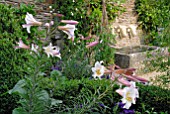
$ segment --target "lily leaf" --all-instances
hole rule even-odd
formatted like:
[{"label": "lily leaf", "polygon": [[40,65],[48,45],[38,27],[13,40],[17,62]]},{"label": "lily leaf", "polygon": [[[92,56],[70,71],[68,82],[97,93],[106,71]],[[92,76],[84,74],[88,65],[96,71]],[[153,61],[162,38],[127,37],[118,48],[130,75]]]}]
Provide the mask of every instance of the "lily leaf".
[{"label": "lily leaf", "polygon": [[45,90],[43,90],[39,92],[35,95],[37,96],[39,100],[48,101],[50,97],[49,96],[48,92]]},{"label": "lily leaf", "polygon": [[26,84],[25,80],[23,79],[21,81],[20,79],[14,87],[12,87],[14,88],[8,91],[9,94],[16,93],[18,92],[20,94],[26,94],[26,90],[23,88]]},{"label": "lily leaf", "polygon": [[28,112],[26,112],[23,108],[19,107],[20,108],[15,108],[12,113],[13,114],[28,114]]},{"label": "lily leaf", "polygon": [[51,98],[51,106],[54,106],[58,104],[62,103],[62,100],[58,100]]}]

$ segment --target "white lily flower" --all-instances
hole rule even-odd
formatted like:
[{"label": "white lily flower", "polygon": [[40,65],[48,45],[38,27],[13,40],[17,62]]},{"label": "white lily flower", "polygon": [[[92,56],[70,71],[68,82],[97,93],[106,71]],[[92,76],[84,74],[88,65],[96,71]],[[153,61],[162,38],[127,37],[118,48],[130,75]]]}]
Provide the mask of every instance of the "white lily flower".
[{"label": "white lily flower", "polygon": [[98,62],[98,60],[95,64],[95,67],[92,67],[92,69],[93,75],[92,76],[96,79],[97,76],[100,80],[102,78],[100,77],[104,74],[105,70],[105,68],[102,64],[101,66],[102,62]]},{"label": "white lily flower", "polygon": [[58,29],[62,30],[62,31],[68,35],[68,39],[72,39],[73,42],[74,40],[74,32],[76,28],[75,29],[75,25],[68,24],[64,26],[58,26]]},{"label": "white lily flower", "polygon": [[56,47],[51,45],[53,44],[51,42],[47,47],[43,47],[44,50],[48,57],[50,57],[50,55],[53,56],[53,49]]},{"label": "white lily flower", "polygon": [[50,54],[53,58],[55,56],[61,59],[60,48],[57,46],[52,46],[52,43],[50,43],[47,47],[43,47],[44,50],[48,57],[50,57]]},{"label": "white lily flower", "polygon": [[38,53],[38,50],[39,46],[34,44],[31,44],[31,50],[35,52],[36,53]]},{"label": "white lily flower", "polygon": [[27,32],[30,33],[31,33],[30,30],[31,26],[38,26],[42,25],[42,22],[36,21],[32,14],[29,14],[27,11],[27,14],[25,18],[26,24],[22,25],[24,27],[22,28],[27,28]]},{"label": "white lily flower", "polygon": [[130,87],[124,87],[126,88],[116,90],[116,92],[120,94],[120,95],[124,97],[121,99],[123,101],[121,102],[125,104],[123,108],[129,109],[133,102],[133,104],[136,104],[136,98],[139,98],[139,95],[138,90],[135,85],[135,82],[131,82],[130,81],[131,85]]},{"label": "white lily flower", "polygon": [[56,45],[52,52],[52,56],[55,56],[61,59],[60,48],[57,46]]},{"label": "white lily flower", "polygon": [[16,49],[22,48],[25,49],[30,49],[30,47],[28,45],[24,44],[22,40],[20,39],[18,43],[17,41],[18,46],[13,47]]}]

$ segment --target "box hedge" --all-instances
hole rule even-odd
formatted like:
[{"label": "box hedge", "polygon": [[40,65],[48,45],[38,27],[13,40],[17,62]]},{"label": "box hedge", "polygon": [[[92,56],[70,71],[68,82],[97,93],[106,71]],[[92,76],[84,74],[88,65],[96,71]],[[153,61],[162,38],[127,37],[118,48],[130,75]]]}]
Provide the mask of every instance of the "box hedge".
[{"label": "box hedge", "polygon": [[[24,50],[15,50],[14,47],[19,40],[19,38],[23,38],[23,34],[24,34],[21,23],[22,22],[25,20],[21,21],[22,16],[26,14],[27,13],[21,14],[16,14],[16,10],[17,12],[19,8],[15,8],[7,5],[1,4],[0,5],[0,50],[0,102],[1,106],[0,110],[0,114],[10,114],[16,105],[16,100],[17,102],[18,98],[17,96],[12,96],[7,93],[7,91],[13,87],[20,78],[22,78],[22,76],[27,72],[23,70],[25,66],[24,64],[27,60],[27,55],[26,57],[27,52]],[[26,30],[25,33],[26,35]]]}]

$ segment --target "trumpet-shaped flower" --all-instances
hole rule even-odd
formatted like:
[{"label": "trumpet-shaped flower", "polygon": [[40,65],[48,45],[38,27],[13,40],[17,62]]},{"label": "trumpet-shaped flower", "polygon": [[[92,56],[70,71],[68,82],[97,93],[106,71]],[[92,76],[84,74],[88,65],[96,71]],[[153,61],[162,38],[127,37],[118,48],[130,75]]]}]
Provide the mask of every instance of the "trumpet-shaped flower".
[{"label": "trumpet-shaped flower", "polygon": [[74,32],[76,28],[75,29],[75,25],[68,24],[64,26],[58,26],[58,29],[62,30],[62,31],[68,35],[68,39],[72,39],[70,40],[74,41]]},{"label": "trumpet-shaped flower", "polygon": [[76,25],[80,22],[77,21],[71,20],[61,20],[62,24],[63,23],[74,25]]},{"label": "trumpet-shaped flower", "polygon": [[43,47],[44,50],[48,57],[50,57],[51,54],[52,58],[54,56],[59,57],[61,60],[61,55],[59,51],[60,51],[60,48],[56,46],[52,46],[52,43],[50,43],[47,47]]},{"label": "trumpet-shaped flower", "polygon": [[61,59],[60,48],[56,46],[54,50],[52,52],[53,56],[55,56]]},{"label": "trumpet-shaped flower", "polygon": [[39,46],[35,44],[31,44],[31,50],[35,52],[36,53],[38,53],[38,50]]},{"label": "trumpet-shaped flower", "polygon": [[131,85],[130,87],[126,87],[123,89],[119,89],[115,91],[120,94],[123,98],[121,100],[123,101],[121,102],[125,104],[123,108],[129,109],[133,102],[134,105],[136,102],[136,98],[139,98],[139,95],[138,90],[135,85],[135,82],[131,82],[130,81]]},{"label": "trumpet-shaped flower", "polygon": [[53,52],[54,46],[53,47],[51,42],[47,47],[43,47],[44,50],[48,57],[50,57],[50,55],[53,56]]},{"label": "trumpet-shaped flower", "polygon": [[42,22],[36,21],[32,14],[29,14],[27,11],[27,14],[25,18],[26,24],[22,25],[24,27],[22,28],[27,28],[27,32],[30,33],[31,33],[30,30],[31,26],[41,26],[42,24]]},{"label": "trumpet-shaped flower", "polygon": [[89,48],[95,46],[100,42],[96,40],[97,41],[92,42],[85,46],[87,47],[85,48]]},{"label": "trumpet-shaped flower", "polygon": [[20,39],[18,43],[17,41],[18,46],[13,47],[16,49],[22,48],[25,49],[30,49],[30,47],[23,43],[24,42]]},{"label": "trumpet-shaped flower", "polygon": [[96,79],[97,76],[100,80],[102,78],[100,77],[104,74],[105,70],[105,67],[102,65],[100,64],[102,63],[97,61],[95,64],[95,67],[92,67],[92,69],[93,75],[92,76]]}]

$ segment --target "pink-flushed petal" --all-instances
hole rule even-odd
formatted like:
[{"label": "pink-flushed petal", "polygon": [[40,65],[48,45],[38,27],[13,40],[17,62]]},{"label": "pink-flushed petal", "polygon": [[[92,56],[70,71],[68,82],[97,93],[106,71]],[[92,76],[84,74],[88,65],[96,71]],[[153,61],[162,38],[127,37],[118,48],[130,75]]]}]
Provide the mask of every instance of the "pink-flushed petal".
[{"label": "pink-flushed petal", "polygon": [[86,38],[82,37],[79,39],[83,40],[88,40],[92,38],[92,36],[87,36],[89,37],[84,37]]},{"label": "pink-flushed petal", "polygon": [[136,68],[129,68],[126,70],[132,71],[132,72],[136,71]]},{"label": "pink-flushed petal", "polygon": [[133,75],[133,77],[137,79],[142,82],[150,82],[148,80],[138,76]]},{"label": "pink-flushed petal", "polygon": [[74,37],[75,36],[71,37],[71,41],[74,42]]},{"label": "pink-flushed petal", "polygon": [[44,26],[48,28],[49,26],[50,28],[50,23],[45,23]]},{"label": "pink-flushed petal", "polygon": [[85,46],[87,47],[85,48],[89,48],[95,46],[99,43],[99,41],[95,41],[93,42],[92,42]]},{"label": "pink-flushed petal", "polygon": [[123,74],[122,75],[130,80],[137,82],[139,82],[139,80],[134,77],[129,75],[130,76]]},{"label": "pink-flushed petal", "polygon": [[115,64],[115,68],[120,69],[120,66],[119,66]]},{"label": "pink-flushed petal", "polygon": [[42,13],[46,16],[52,16],[52,14],[50,13]]},{"label": "pink-flushed petal", "polygon": [[64,26],[58,26],[58,29],[68,31],[68,29],[75,29],[75,25],[70,25],[68,24]]},{"label": "pink-flushed petal", "polygon": [[62,30],[62,31],[68,35],[68,39],[72,39],[70,40],[74,41],[74,37],[75,25],[72,25],[68,24],[64,26],[58,26],[58,29]]},{"label": "pink-flushed petal", "polygon": [[113,81],[115,80],[115,77],[113,76],[112,75],[110,79]]},{"label": "pink-flushed petal", "polygon": [[18,43],[17,41],[18,46],[13,47],[16,49],[22,48],[25,49],[30,49],[30,47],[23,43],[24,42],[20,39]]},{"label": "pink-flushed petal", "polygon": [[63,17],[65,15],[57,13],[53,13],[53,15],[59,17]]},{"label": "pink-flushed petal", "polygon": [[120,77],[116,80],[119,80],[117,81],[124,85],[129,86],[131,85],[129,81],[126,80],[121,77]]},{"label": "pink-flushed petal", "polygon": [[105,74],[111,74],[113,72],[110,70],[105,69],[104,75]]},{"label": "pink-flushed petal", "polygon": [[117,89],[116,91],[119,95],[123,96],[123,89]]},{"label": "pink-flushed petal", "polygon": [[61,20],[62,24],[63,23],[74,25],[76,25],[80,22],[77,21],[71,20]]},{"label": "pink-flushed petal", "polygon": [[51,26],[54,25],[54,21],[51,21],[50,24]]},{"label": "pink-flushed petal", "polygon": [[42,24],[42,22],[36,21],[36,20],[33,16],[31,13],[30,15],[27,11],[27,14],[25,18],[26,24],[30,24],[34,26],[41,26]]}]

